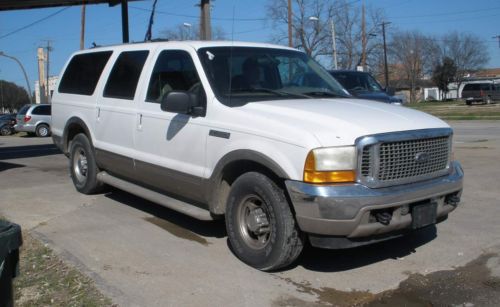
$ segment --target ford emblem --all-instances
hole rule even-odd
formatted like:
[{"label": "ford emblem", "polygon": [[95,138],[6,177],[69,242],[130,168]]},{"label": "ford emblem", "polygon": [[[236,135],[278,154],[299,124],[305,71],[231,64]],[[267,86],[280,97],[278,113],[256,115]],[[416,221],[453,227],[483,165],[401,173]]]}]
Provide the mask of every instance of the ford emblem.
[{"label": "ford emblem", "polygon": [[429,153],[425,152],[420,152],[415,155],[415,161],[418,163],[424,163],[429,161],[430,157]]}]

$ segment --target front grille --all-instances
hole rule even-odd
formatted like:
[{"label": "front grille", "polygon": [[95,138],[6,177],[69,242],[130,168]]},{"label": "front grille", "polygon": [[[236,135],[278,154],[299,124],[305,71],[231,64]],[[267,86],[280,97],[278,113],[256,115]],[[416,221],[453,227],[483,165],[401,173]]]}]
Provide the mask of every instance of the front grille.
[{"label": "front grille", "polygon": [[405,183],[430,178],[441,175],[448,168],[449,162],[451,137],[448,135],[436,137],[410,140],[382,141],[368,145],[362,148],[359,168],[361,177],[373,186],[386,186],[392,184],[396,184]]}]

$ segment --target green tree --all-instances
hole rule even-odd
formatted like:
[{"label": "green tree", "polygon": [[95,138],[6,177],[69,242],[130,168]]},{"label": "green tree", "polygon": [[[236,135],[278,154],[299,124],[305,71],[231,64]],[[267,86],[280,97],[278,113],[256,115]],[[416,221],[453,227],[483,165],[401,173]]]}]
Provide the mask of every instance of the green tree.
[{"label": "green tree", "polygon": [[0,80],[0,112],[5,112],[7,111],[11,113],[16,111],[20,109],[23,105],[31,103],[27,91],[22,87],[18,86],[14,83],[3,80]]},{"label": "green tree", "polygon": [[437,86],[444,94],[444,99],[446,99],[446,96],[449,91],[448,86],[449,83],[454,81],[454,78],[457,72],[457,67],[452,59],[448,57],[443,57],[442,63],[438,63],[435,67],[432,76],[433,81]]}]

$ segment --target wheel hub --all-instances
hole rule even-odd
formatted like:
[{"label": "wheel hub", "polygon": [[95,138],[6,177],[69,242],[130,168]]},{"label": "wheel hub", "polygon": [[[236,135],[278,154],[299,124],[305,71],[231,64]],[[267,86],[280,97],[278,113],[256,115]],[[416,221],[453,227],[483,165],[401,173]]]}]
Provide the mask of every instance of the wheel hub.
[{"label": "wheel hub", "polygon": [[269,222],[265,213],[261,208],[257,208],[255,209],[250,211],[247,216],[246,221],[247,226],[250,231],[257,235],[261,235],[265,233],[269,232]]},{"label": "wheel hub", "polygon": [[84,182],[86,179],[88,168],[87,159],[85,153],[81,150],[76,153],[75,154],[73,166],[76,177],[79,182]]}]

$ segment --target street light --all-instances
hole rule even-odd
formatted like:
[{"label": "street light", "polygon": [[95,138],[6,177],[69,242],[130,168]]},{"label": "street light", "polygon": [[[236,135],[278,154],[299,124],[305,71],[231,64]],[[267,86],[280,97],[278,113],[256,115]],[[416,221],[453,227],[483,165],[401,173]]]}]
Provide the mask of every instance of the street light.
[{"label": "street light", "polygon": [[191,39],[191,32],[192,24],[184,22],[183,25],[187,30],[188,36],[188,37],[186,38]]},{"label": "street light", "polygon": [[[330,18],[331,33],[332,37],[332,46],[334,65],[334,69],[336,70],[338,69],[337,58],[336,40],[335,33],[335,28],[334,23],[332,18]],[[320,17],[313,16],[309,17],[310,22],[311,21],[317,22],[321,19],[318,18]]]},{"label": "street light", "polygon": [[26,82],[28,90],[28,96],[30,99],[30,103],[33,103],[32,98],[30,84],[25,70],[21,62],[16,58],[12,56],[7,55],[2,51],[0,51],[0,56],[3,56],[11,59],[17,62],[19,65],[24,75]]}]

